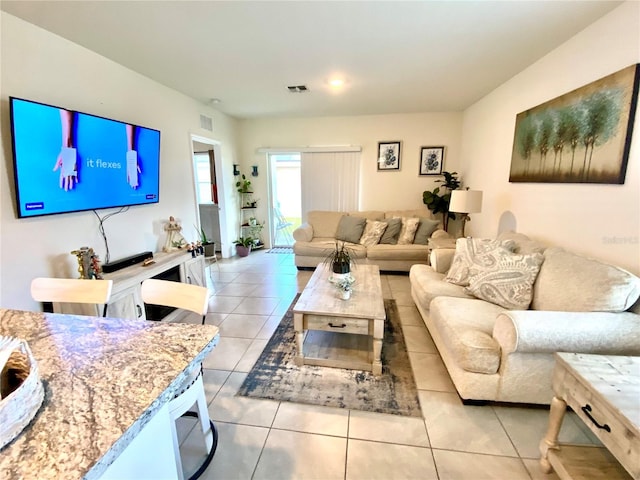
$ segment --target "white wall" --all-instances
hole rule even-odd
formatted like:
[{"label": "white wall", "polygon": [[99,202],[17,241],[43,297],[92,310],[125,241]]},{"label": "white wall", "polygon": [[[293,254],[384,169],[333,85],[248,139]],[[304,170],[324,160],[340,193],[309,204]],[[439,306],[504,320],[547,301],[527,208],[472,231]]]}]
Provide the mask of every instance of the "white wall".
[{"label": "white wall", "polygon": [[516,225],[518,231],[552,244],[617,264],[640,275],[640,108],[637,113],[625,184],[621,185],[508,183],[516,115],[526,110],[640,61],[640,3],[630,0],[599,20],[482,99],[464,113],[462,159],[468,184],[484,191],[483,213],[473,215],[467,232],[479,236],[494,236],[501,222]]},{"label": "white wall", "polygon": [[[342,145],[357,145],[362,147],[361,160],[360,210],[385,210],[413,208],[426,208],[422,202],[422,191],[432,189],[437,185],[433,181],[443,177],[419,176],[420,146],[445,146],[444,170],[464,173],[460,168],[460,152],[462,113],[448,113],[435,113],[303,118],[276,118],[243,120],[240,124],[242,143],[242,172],[249,172],[249,165],[259,165],[260,177],[252,178],[257,197],[267,200],[267,168],[266,155],[255,152],[260,147],[296,147]],[[402,141],[400,171],[377,171],[378,141]],[[258,213],[259,218],[267,219],[266,202],[262,201]]]},{"label": "white wall", "polygon": [[[197,102],[86,49],[3,12],[1,16],[1,116],[2,162],[0,166],[0,306],[8,308],[39,309],[29,296],[29,281],[36,276],[77,276],[75,259],[69,252],[81,246],[92,246],[104,260],[105,250],[95,215],[91,212],[76,213],[17,220],[14,206],[11,141],[8,96],[15,96],[129,122],[161,130],[161,179],[159,204],[133,207],[127,212],[108,219],[105,224],[112,260],[147,250],[158,251],[165,242],[163,223],[171,214],[181,221],[185,238],[195,240],[196,207],[191,154],[191,133],[220,141],[224,164],[226,191],[234,195],[232,165],[235,161],[236,121]],[[199,129],[199,116],[203,112],[214,119],[214,133]],[[114,210],[101,210],[101,216]]]}]

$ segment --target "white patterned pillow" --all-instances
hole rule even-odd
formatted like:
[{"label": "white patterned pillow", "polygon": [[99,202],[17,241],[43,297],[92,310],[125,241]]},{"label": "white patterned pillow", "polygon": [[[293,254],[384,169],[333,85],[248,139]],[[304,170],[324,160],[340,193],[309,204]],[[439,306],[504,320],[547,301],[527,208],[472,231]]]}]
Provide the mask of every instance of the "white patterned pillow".
[{"label": "white patterned pillow", "polygon": [[515,248],[515,242],[511,240],[502,241],[490,239],[481,239],[468,237],[457,239],[455,252],[450,269],[444,279],[447,282],[462,286],[469,286],[469,269],[476,264],[480,266],[489,266],[493,261],[492,257],[478,257],[479,255],[491,252],[498,249],[506,249],[512,252]]},{"label": "white patterned pillow", "polygon": [[402,217],[402,226],[398,240],[397,244],[402,245],[412,244],[417,230],[418,228],[420,219],[416,217]]},{"label": "white patterned pillow", "polygon": [[540,270],[544,257],[540,253],[516,255],[505,249],[499,249],[478,256],[481,257],[491,257],[475,263],[470,269],[469,285],[466,289],[467,292],[481,299],[511,310],[527,310],[531,303],[533,292],[533,285]]},{"label": "white patterned pillow", "polygon": [[372,246],[378,244],[388,224],[385,222],[368,220],[367,218],[365,227],[359,242],[361,245],[368,246]]}]

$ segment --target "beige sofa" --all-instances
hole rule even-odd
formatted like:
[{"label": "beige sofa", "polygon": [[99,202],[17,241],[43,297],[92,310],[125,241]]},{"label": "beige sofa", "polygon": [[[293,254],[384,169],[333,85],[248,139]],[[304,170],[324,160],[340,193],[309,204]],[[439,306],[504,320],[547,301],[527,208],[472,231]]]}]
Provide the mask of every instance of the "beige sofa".
[{"label": "beige sofa", "polygon": [[[315,267],[325,259],[335,246],[338,227],[343,216],[361,217],[369,220],[380,221],[396,218],[416,218],[427,219],[436,224],[438,223],[426,208],[414,210],[388,211],[364,211],[348,212],[326,211],[310,211],[307,216],[307,221],[293,232],[295,264],[298,268]],[[395,271],[408,272],[413,264],[427,264],[429,250],[425,240],[424,244],[398,244],[380,243],[366,247],[354,242],[347,242],[346,245],[350,248],[359,264],[375,264],[383,271]],[[444,231],[436,227],[431,235],[435,237],[449,235]]]},{"label": "beige sofa", "polygon": [[433,250],[431,260],[432,266],[417,265],[411,268],[410,277],[412,297],[439,351],[455,387],[463,400],[485,400],[524,403],[549,404],[552,397],[551,382],[554,363],[553,353],[559,351],[579,353],[628,355],[640,355],[640,279],[625,270],[557,248],[546,248],[520,234],[507,234],[497,238],[515,242],[514,253],[542,252],[543,260],[533,284],[531,307],[525,310],[511,310],[474,297],[464,287],[444,281],[455,254],[455,250]]}]

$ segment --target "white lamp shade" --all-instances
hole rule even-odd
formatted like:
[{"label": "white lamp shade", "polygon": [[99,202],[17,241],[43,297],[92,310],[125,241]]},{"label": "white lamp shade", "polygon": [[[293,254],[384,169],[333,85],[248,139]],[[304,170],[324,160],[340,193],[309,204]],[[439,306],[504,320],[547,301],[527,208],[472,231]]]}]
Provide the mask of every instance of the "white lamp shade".
[{"label": "white lamp shade", "polygon": [[483,192],[475,190],[453,190],[451,194],[449,209],[450,212],[467,213],[477,213],[481,212],[482,206],[482,200]]}]

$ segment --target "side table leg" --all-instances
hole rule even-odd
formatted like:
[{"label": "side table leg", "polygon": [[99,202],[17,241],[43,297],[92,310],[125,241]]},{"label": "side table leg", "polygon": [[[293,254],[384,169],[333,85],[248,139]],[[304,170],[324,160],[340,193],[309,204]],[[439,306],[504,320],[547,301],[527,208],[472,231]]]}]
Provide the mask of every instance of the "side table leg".
[{"label": "side table leg", "polygon": [[304,358],[303,349],[304,341],[303,318],[303,314],[294,313],[294,329],[296,333],[297,353],[295,360],[295,364],[298,366],[302,366],[304,363]]},{"label": "side table leg", "polygon": [[541,468],[544,473],[551,473],[552,467],[548,460],[548,451],[551,449],[557,449],[559,448],[557,440],[564,416],[566,412],[567,403],[559,397],[554,396],[551,402],[550,408],[548,428],[545,436],[541,441],[539,447],[541,455],[540,462]]}]

